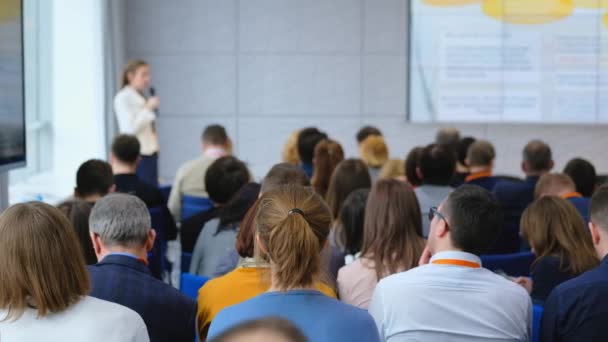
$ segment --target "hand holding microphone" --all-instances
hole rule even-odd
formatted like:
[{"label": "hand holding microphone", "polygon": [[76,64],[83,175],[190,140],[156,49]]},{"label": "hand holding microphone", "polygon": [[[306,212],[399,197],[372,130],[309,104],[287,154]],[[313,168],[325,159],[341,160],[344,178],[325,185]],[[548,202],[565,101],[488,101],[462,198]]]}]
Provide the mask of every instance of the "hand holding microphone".
[{"label": "hand holding microphone", "polygon": [[158,96],[156,96],[154,87],[150,87],[150,95],[151,95],[147,100],[145,106],[145,107],[151,111],[157,112],[158,108],[160,104],[160,100]]}]

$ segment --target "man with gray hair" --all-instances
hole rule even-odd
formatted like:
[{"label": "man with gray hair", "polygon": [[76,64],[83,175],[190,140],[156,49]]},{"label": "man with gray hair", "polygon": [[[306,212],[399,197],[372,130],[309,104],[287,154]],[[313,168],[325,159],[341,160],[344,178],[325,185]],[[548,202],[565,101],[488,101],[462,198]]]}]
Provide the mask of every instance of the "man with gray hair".
[{"label": "man with gray hair", "polygon": [[145,203],[135,196],[124,194],[111,194],[97,201],[91,212],[89,220],[90,234],[99,263],[87,267],[91,276],[92,289],[91,296],[125,306],[137,312],[145,322],[152,342],[177,341],[191,342],[195,339],[196,302],[183,295],[172,287],[153,277],[147,266],[147,253],[153,248],[156,232],[151,227],[151,218]]},{"label": "man with gray hair", "polygon": [[457,128],[451,127],[446,127],[439,130],[436,135],[435,143],[439,145],[446,145],[452,147],[456,146],[460,140],[460,132]]}]

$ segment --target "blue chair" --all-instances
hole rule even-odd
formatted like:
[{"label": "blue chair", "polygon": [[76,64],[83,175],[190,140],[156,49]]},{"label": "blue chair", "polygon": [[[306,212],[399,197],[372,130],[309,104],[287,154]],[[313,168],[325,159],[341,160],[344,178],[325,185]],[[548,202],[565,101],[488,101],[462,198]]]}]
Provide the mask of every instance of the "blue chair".
[{"label": "blue chair", "polygon": [[162,194],[166,204],[168,201],[172,187],[171,185],[161,185],[163,186],[159,186],[159,189]]},{"label": "blue chair", "polygon": [[151,219],[152,227],[156,232],[156,239],[152,251],[148,255],[148,265],[152,274],[158,279],[162,279],[163,271],[168,268],[169,263],[166,259],[167,246],[165,221],[165,215],[169,214],[162,208],[150,208],[149,211]]},{"label": "blue chair", "polygon": [[540,340],[540,332],[543,312],[544,310],[542,306],[538,305],[534,305],[533,308],[533,320],[532,333],[532,337],[531,341],[534,342],[539,342]]},{"label": "blue chair", "polygon": [[210,279],[207,277],[203,277],[194,275],[187,273],[182,273],[180,280],[180,292],[193,299],[197,300],[198,290]]},{"label": "blue chair", "polygon": [[213,208],[213,204],[211,200],[207,198],[184,195],[183,194],[181,202],[182,206],[181,213],[181,219],[182,221],[199,213],[205,211],[207,211]]},{"label": "blue chair", "polygon": [[530,272],[530,268],[536,256],[530,252],[521,252],[517,253],[496,255],[482,255],[481,259],[483,267],[492,271],[500,270],[511,276],[528,276]]},{"label": "blue chair", "polygon": [[192,253],[190,253],[182,252],[181,257],[181,272],[184,273],[188,273],[192,258]]}]

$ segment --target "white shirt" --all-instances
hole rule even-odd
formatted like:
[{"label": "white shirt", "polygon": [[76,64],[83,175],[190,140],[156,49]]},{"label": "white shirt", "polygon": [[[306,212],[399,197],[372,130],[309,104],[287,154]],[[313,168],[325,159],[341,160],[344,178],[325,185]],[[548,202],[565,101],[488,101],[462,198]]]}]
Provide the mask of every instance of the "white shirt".
[{"label": "white shirt", "polygon": [[158,139],[155,131],[153,125],[156,119],[156,114],[145,107],[146,99],[140,93],[130,86],[125,86],[117,93],[114,99],[114,108],[118,123],[120,133],[135,135],[139,140],[141,147],[140,155],[151,155],[159,151]]},{"label": "white shirt", "polygon": [[432,264],[438,261],[449,262],[454,259],[481,265],[480,259],[475,255],[463,252],[449,251],[435,254],[429,264],[387,277],[380,281],[375,290],[369,309],[370,314],[374,317],[382,340],[394,342],[399,341],[529,341],[531,334],[532,303],[528,293],[520,286],[483,268],[475,268],[450,264]]},{"label": "white shirt", "polygon": [[149,342],[149,336],[143,319],[134,311],[123,306],[87,296],[61,313],[53,313],[41,318],[37,318],[37,310],[28,308],[21,317],[15,321],[9,320],[1,321],[7,315],[7,310],[0,309],[0,342],[23,342],[39,341],[52,342],[80,342],[84,341],[91,342]]}]

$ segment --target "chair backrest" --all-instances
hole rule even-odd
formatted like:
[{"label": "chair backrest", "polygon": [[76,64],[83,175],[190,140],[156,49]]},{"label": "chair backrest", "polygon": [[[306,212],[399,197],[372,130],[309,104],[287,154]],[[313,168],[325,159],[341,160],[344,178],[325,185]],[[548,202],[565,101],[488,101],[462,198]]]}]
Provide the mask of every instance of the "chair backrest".
[{"label": "chair backrest", "polygon": [[[499,236],[493,246],[488,250],[487,254],[509,254],[518,252],[520,250],[521,242],[520,234],[519,223],[516,224],[511,221],[505,221],[503,227]],[[519,222],[519,218],[517,218],[517,222]]]},{"label": "chair backrest", "polygon": [[184,195],[183,194],[181,204],[182,204],[181,215],[181,219],[182,221],[201,212],[209,210],[213,208],[213,202],[207,198]]},{"label": "chair backrest", "polygon": [[511,276],[525,276],[529,275],[531,266],[536,256],[530,252],[521,252],[521,253],[490,255],[482,255],[481,258],[483,267],[492,271],[500,270]]},{"label": "chair backrest", "polygon": [[543,312],[544,310],[542,306],[538,305],[534,305],[533,308],[533,320],[532,333],[532,337],[531,341],[536,342],[540,341],[540,333],[542,318]]},{"label": "chair backrest", "polygon": [[165,203],[168,202],[169,197],[172,189],[172,186],[170,185],[162,185],[158,187],[165,201]]},{"label": "chair backrest", "polygon": [[207,277],[202,277],[187,273],[182,273],[180,281],[180,292],[191,298],[196,299],[198,294],[198,290],[210,279]]},{"label": "chair backrest", "polygon": [[184,273],[188,273],[189,271],[190,266],[192,258],[192,253],[190,253],[182,252],[181,259],[181,272]]},{"label": "chair backrest", "polygon": [[148,255],[148,265],[152,273],[156,278],[161,279],[163,270],[167,267],[166,254],[167,248],[165,220],[164,215],[168,214],[161,208],[150,208],[149,211],[151,219],[152,228],[155,229],[157,236],[152,251]]}]

